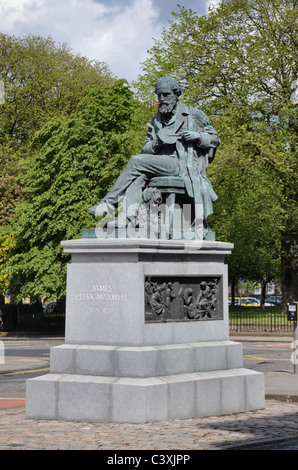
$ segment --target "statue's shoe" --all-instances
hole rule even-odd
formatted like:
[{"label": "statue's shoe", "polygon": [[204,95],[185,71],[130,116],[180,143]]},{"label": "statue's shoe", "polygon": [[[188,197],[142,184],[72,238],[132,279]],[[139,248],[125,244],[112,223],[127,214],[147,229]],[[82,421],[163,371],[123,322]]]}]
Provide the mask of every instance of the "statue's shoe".
[{"label": "statue's shoe", "polygon": [[97,216],[104,216],[104,215],[112,213],[115,209],[108,206],[106,202],[104,201],[100,201],[100,202],[92,207],[87,209],[88,212]]},{"label": "statue's shoe", "polygon": [[126,216],[126,213],[124,212],[120,212],[117,217],[113,219],[108,222],[108,227],[111,228],[124,228],[128,226],[129,220]]}]

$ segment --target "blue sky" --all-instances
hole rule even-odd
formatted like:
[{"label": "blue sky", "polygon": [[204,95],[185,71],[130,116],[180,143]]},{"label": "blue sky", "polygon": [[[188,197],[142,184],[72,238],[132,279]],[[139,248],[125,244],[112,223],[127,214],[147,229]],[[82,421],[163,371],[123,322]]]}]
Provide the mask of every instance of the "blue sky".
[{"label": "blue sky", "polygon": [[129,82],[135,79],[140,72],[140,63],[145,60],[147,52],[154,44],[153,38],[158,39],[164,27],[168,26],[169,20],[173,19],[171,12],[179,10],[177,4],[190,8],[198,14],[206,14],[209,3],[216,4],[220,0],[87,0],[0,0],[0,32],[10,34],[18,37],[30,34],[45,36],[50,36],[58,43],[66,42],[71,49],[93,60],[105,61],[116,76],[120,78],[126,78]]}]

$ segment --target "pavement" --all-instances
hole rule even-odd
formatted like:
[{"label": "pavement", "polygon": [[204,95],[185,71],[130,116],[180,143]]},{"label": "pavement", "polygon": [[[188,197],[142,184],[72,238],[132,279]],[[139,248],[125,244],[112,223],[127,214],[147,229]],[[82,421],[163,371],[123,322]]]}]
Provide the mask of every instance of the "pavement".
[{"label": "pavement", "polygon": [[[184,453],[203,450],[298,450],[298,374],[287,372],[271,372],[265,374],[265,408],[260,410],[230,415],[139,424],[67,422],[51,420],[30,420],[25,418],[25,398],[0,398],[0,450],[89,450],[122,451],[146,451],[151,453],[159,450],[164,452],[170,450]],[[23,357],[13,357],[8,356],[4,364],[0,364],[0,374],[11,375],[18,375],[32,370],[44,373],[49,366],[49,361],[43,358]],[[239,336],[229,338],[236,341],[261,341],[292,342],[293,338],[282,337]],[[167,462],[173,466],[180,463],[181,462]],[[190,453],[191,459],[196,458]]]}]

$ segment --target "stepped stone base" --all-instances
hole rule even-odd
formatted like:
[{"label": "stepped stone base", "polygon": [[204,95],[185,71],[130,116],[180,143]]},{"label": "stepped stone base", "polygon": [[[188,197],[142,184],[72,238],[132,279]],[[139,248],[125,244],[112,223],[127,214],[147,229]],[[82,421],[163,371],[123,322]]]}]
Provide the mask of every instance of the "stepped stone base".
[{"label": "stepped stone base", "polygon": [[243,366],[242,355],[242,344],[231,341],[215,341],[209,342],[182,344],[177,344],[136,347],[90,345],[75,345],[67,344],[51,348],[50,365],[50,371],[54,374],[64,374],[91,375],[125,377],[149,377],[211,371],[219,369],[232,369]]},{"label": "stepped stone base", "polygon": [[[115,422],[144,423],[150,421],[192,418],[250,411],[264,407],[264,374],[243,368],[242,345],[228,339],[227,268],[224,264],[224,257],[231,251],[231,245],[208,241],[199,242],[136,240],[102,240],[86,239],[63,242],[65,250],[72,253],[72,264],[68,266],[65,344],[51,348],[50,374],[27,380],[26,417],[33,419],[53,419],[98,422]],[[148,287],[152,289],[148,298]],[[200,298],[207,293],[205,297],[201,303]]]},{"label": "stepped stone base", "polygon": [[82,375],[72,374],[50,374],[34,379],[28,379],[27,390],[26,417],[31,418],[100,422],[115,422],[144,423],[150,421],[182,419],[197,417],[216,416],[259,409],[264,407],[264,396],[262,392],[263,382],[263,374],[242,368],[210,371],[142,378]]}]

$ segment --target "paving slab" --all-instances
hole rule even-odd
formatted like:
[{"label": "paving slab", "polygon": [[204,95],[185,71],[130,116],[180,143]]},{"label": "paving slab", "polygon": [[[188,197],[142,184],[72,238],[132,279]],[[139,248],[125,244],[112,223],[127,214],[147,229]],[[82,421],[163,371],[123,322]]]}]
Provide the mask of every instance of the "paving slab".
[{"label": "paving slab", "polygon": [[101,423],[25,419],[25,407],[16,407],[8,409],[0,409],[0,450],[99,450],[108,452],[101,454],[97,454],[99,458],[110,458],[116,454],[121,455],[121,450],[133,456],[137,451],[147,451],[154,455],[181,453],[190,454],[194,463],[193,451],[209,450],[265,449],[269,447],[297,449],[298,437],[298,422],[297,403],[273,400],[266,400],[264,409],[255,411],[217,417],[197,418],[169,421],[151,422],[143,424]]}]

